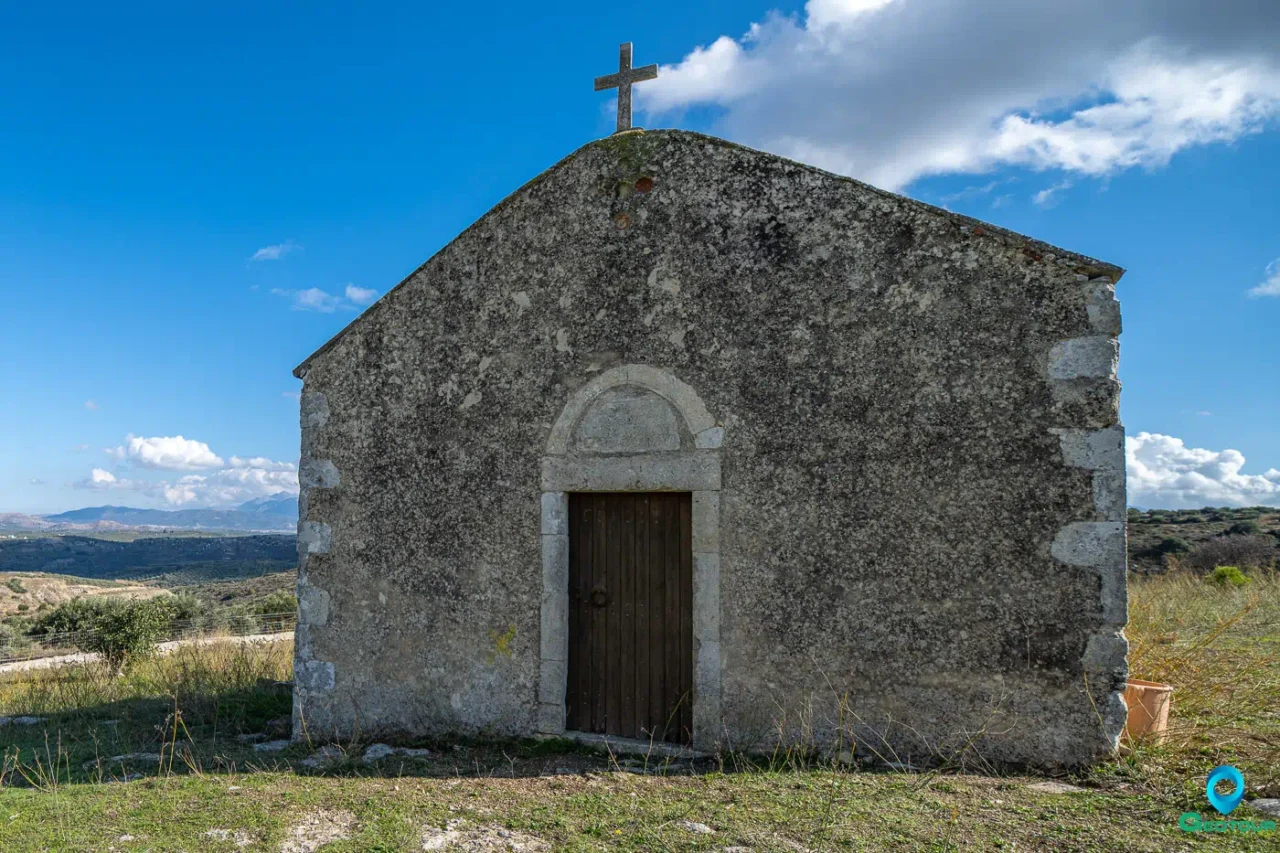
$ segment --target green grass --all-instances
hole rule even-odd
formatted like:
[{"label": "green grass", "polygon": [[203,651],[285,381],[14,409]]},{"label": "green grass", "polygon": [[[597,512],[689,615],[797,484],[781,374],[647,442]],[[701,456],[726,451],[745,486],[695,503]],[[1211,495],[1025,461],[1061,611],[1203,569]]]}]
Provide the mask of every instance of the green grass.
[{"label": "green grass", "polygon": [[[1183,811],[1210,812],[1203,793],[1204,774],[1221,762],[1243,769],[1251,796],[1280,797],[1280,580],[1258,573],[1246,587],[1221,588],[1182,574],[1134,580],[1132,591],[1133,675],[1176,684],[1170,738],[1162,745],[1141,745],[1071,781],[1084,791],[1056,795],[1031,789],[1036,777],[872,772],[798,760],[769,766],[731,755],[694,766],[599,756],[559,741],[424,742],[433,752],[425,761],[393,757],[373,766],[359,760],[363,744],[350,744],[334,764],[321,770],[299,764],[312,751],[300,743],[280,753],[257,753],[235,735],[260,731],[289,712],[289,697],[271,684],[289,675],[289,643],[187,650],[145,662],[118,680],[82,666],[0,681],[0,714],[31,713],[47,717],[42,726],[0,728],[9,740],[0,788],[0,850],[280,850],[305,824],[333,820],[346,828],[325,852],[422,850],[423,833],[450,827],[476,851],[499,830],[542,841],[545,850],[902,850],[1277,850],[1280,836],[1190,837],[1176,827]],[[155,757],[117,762],[98,760],[138,751]],[[1247,803],[1231,816],[1262,819]],[[689,821],[711,827],[713,834],[690,832]]]}]

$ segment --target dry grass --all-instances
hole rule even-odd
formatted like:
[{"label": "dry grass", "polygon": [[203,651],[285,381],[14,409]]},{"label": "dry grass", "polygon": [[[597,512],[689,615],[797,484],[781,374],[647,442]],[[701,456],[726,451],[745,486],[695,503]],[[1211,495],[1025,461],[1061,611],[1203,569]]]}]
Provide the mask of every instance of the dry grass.
[{"label": "dry grass", "polygon": [[291,678],[293,648],[291,640],[248,643],[234,642],[179,646],[171,652],[141,660],[118,678],[102,665],[90,664],[16,673],[0,677],[0,715],[24,714],[50,718],[62,731],[75,732],[117,719],[110,727],[124,733],[133,721],[166,716],[178,708],[187,726],[222,733],[258,731],[265,720],[289,711],[287,692],[276,685]]},{"label": "dry grass", "polygon": [[1138,747],[1128,766],[1153,783],[1163,776],[1176,783],[1195,769],[1228,762],[1243,770],[1251,790],[1262,796],[1280,797],[1280,573],[1259,570],[1250,574],[1251,582],[1242,588],[1220,587],[1204,581],[1204,576],[1176,570],[1165,575],[1133,578],[1130,595],[1130,673],[1136,678],[1171,684],[1175,688],[1167,743]]}]

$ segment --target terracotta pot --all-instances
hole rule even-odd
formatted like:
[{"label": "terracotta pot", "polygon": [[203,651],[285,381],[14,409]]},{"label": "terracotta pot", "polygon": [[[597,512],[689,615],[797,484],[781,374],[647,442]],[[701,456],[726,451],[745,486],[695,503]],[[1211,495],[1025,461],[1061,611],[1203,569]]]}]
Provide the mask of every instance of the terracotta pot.
[{"label": "terracotta pot", "polygon": [[1128,716],[1125,731],[1129,740],[1135,742],[1148,737],[1153,743],[1161,743],[1165,741],[1173,689],[1171,685],[1133,679],[1127,682],[1123,697],[1128,708]]}]

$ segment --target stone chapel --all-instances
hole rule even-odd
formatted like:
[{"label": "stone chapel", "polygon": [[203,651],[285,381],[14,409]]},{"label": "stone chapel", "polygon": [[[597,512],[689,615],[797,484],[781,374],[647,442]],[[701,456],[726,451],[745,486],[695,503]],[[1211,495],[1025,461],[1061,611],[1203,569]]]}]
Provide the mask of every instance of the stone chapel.
[{"label": "stone chapel", "polygon": [[299,564],[294,723],[296,737],[476,735],[655,741],[697,751],[765,751],[780,743],[930,763],[966,745],[989,760],[1040,766],[1086,765],[1114,748],[1126,718],[1126,505],[1117,362],[1120,315],[1113,291],[1122,269],[818,169],[693,132],[630,130],[586,145],[512,193],[302,363]]}]

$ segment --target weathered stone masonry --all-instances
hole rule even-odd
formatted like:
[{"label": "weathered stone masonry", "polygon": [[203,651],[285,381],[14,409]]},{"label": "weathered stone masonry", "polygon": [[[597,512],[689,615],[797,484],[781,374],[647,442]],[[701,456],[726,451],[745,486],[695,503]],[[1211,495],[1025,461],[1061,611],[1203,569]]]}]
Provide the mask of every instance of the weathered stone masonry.
[{"label": "weathered stone masonry", "polygon": [[628,133],[586,146],[496,206],[298,368],[303,387],[295,733],[322,739],[360,733],[521,735],[564,731],[567,494],[595,490],[680,490],[694,493],[694,746],[768,749],[780,739],[936,761],[968,742],[988,758],[1042,765],[1085,764],[1113,748],[1124,722],[1125,622],[1123,430],[1118,421],[1119,268],[779,158],[689,132]]}]

